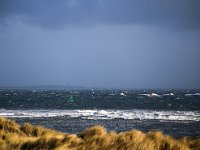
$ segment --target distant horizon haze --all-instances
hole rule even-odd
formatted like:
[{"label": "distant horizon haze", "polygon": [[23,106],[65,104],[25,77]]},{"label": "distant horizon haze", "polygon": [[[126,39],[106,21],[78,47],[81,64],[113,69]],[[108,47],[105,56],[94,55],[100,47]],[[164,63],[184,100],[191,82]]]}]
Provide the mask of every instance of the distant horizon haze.
[{"label": "distant horizon haze", "polygon": [[151,90],[149,91],[154,90],[152,91],[159,90],[165,90],[169,92],[169,91],[178,90],[200,90],[200,88],[150,88],[152,87],[148,88],[142,88],[126,87],[96,87],[88,86],[68,85],[27,85],[25,86],[0,86],[0,89],[11,89],[9,90],[16,89],[67,89],[71,90],[69,89],[76,90],[90,90],[88,89],[93,90],[91,89],[96,90],[137,90],[135,91],[140,90]]}]

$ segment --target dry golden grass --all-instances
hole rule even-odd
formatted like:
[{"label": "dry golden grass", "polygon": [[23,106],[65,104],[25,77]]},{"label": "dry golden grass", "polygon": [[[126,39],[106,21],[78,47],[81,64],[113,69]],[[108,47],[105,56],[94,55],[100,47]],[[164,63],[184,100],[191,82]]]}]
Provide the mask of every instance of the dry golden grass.
[{"label": "dry golden grass", "polygon": [[27,150],[48,150],[52,149],[59,150],[117,150],[200,150],[200,139],[195,139],[184,137],[181,139],[175,139],[170,136],[165,135],[159,131],[144,133],[140,131],[135,130],[119,133],[113,131],[109,132],[101,126],[95,126],[75,135],[76,134],[67,134],[48,129],[43,127],[37,126],[33,126],[29,124],[25,124],[21,126],[14,121],[4,118],[0,118],[0,149],[3,150],[20,150],[18,149]]}]

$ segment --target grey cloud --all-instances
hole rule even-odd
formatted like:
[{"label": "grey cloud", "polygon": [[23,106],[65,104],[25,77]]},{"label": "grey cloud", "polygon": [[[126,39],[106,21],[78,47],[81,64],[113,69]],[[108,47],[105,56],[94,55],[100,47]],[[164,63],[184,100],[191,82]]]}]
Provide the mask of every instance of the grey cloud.
[{"label": "grey cloud", "polygon": [[82,0],[43,0],[39,1],[31,0],[0,0],[0,22],[4,23],[11,18],[17,16],[27,23],[35,24],[43,27],[54,28],[61,28],[65,26],[70,24],[80,26],[90,26],[100,24],[139,24],[157,26],[166,27],[166,28],[183,30],[184,29],[200,29],[200,0],[165,0],[167,1],[155,0],[150,1],[148,0]]},{"label": "grey cloud", "polygon": [[169,32],[159,28],[155,30],[148,27],[131,25],[124,26],[116,25],[103,25],[90,28],[78,28],[70,27],[52,31],[28,25],[22,24],[15,24],[0,34],[0,85],[5,86],[47,85],[61,85],[69,83],[72,85],[80,85],[92,87],[139,88],[200,88],[200,82],[199,78],[200,74],[200,54],[199,47],[200,31],[180,32]]}]

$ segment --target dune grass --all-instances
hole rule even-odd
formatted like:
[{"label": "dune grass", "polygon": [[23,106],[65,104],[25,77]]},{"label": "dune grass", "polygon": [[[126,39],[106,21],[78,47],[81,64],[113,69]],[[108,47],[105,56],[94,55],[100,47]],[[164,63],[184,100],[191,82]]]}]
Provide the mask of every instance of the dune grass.
[{"label": "dune grass", "polygon": [[50,149],[61,150],[97,150],[200,150],[200,139],[195,139],[187,137],[184,137],[180,139],[176,139],[170,136],[166,135],[159,131],[155,131],[144,133],[138,130],[127,131],[125,132],[117,133],[113,131],[109,132],[103,127],[98,125],[87,129],[85,131],[75,134],[68,134],[64,133],[38,126],[33,126],[27,123],[21,126],[14,121],[4,118],[0,118],[0,149],[5,150],[15,149],[30,150],[46,150]]}]

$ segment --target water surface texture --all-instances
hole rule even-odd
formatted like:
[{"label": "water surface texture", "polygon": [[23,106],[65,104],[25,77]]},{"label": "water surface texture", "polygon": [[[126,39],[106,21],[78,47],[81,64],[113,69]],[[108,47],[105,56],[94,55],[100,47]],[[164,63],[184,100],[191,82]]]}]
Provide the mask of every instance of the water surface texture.
[{"label": "water surface texture", "polygon": [[90,89],[92,90],[0,90],[0,116],[9,117],[14,119],[20,123],[29,122],[35,125],[40,125],[65,132],[74,133],[79,132],[87,127],[98,124],[105,126],[109,130],[115,130],[118,132],[134,129],[138,129],[143,131],[156,130],[162,130],[164,133],[172,135],[176,137],[185,136],[192,136],[199,137],[200,135],[199,129],[200,125],[200,90],[96,90]]}]

